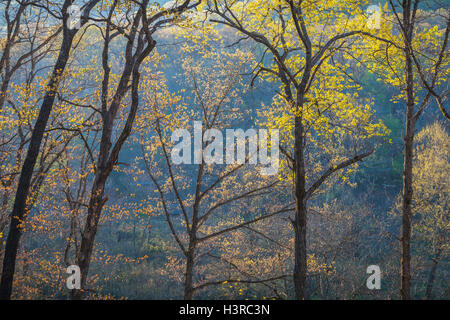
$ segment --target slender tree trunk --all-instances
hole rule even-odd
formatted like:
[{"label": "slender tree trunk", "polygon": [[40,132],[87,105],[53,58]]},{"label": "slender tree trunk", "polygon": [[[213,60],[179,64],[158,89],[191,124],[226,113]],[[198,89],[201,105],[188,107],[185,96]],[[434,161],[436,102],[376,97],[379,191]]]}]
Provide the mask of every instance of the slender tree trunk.
[{"label": "slender tree trunk", "polygon": [[[402,236],[401,240],[402,246],[401,275],[401,298],[404,300],[410,300],[411,275],[410,265],[411,257],[410,251],[411,233],[411,217],[412,187],[412,174],[413,138],[413,128],[411,128],[411,124],[407,124],[407,128],[405,138],[404,165],[403,184],[403,195],[402,218]],[[409,123],[412,121],[406,121]]]},{"label": "slender tree trunk", "polygon": [[432,291],[433,287],[433,284],[435,279],[437,268],[441,253],[441,249],[439,248],[436,253],[435,257],[433,259],[431,269],[429,275],[426,289],[425,298],[426,300],[430,300],[431,298]]},{"label": "slender tree trunk", "polygon": [[186,258],[186,268],[185,273],[184,294],[184,300],[192,300],[193,298],[193,279],[194,261],[194,257],[195,249],[192,247],[190,247]]},{"label": "slender tree trunk", "polygon": [[294,281],[295,295],[296,299],[301,300],[307,299],[307,290],[306,286],[307,276],[307,263],[306,240],[306,231],[307,225],[306,210],[305,187],[305,171],[303,149],[303,127],[301,118],[296,117],[295,122],[295,188],[296,208],[294,224],[295,240],[295,250]]},{"label": "slender tree trunk", "polygon": [[[71,300],[82,300],[87,282],[91,258],[100,218],[103,206],[107,200],[104,196],[104,190],[106,182],[112,169],[113,164],[109,160],[112,144],[111,140],[115,115],[110,111],[113,107],[112,105],[109,110],[105,110],[102,116],[103,124],[102,133],[95,176],[91,191],[88,209],[84,229],[82,233],[80,249],[76,258],[81,274],[81,290],[72,290],[71,295]],[[125,66],[125,70],[122,77],[119,90],[124,90],[123,88],[129,79],[130,67],[130,62]]]},{"label": "slender tree trunk", "polygon": [[[91,192],[91,197],[88,209],[87,217],[81,241],[80,250],[77,255],[77,265],[79,266],[81,274],[81,287],[82,289],[86,288],[87,281],[91,257],[97,231],[102,208],[105,202],[104,197],[104,187],[106,180],[101,177],[97,177]],[[83,290],[72,290],[71,295],[71,299],[75,300],[79,300],[83,298]]]},{"label": "slender tree trunk", "polygon": [[184,300],[192,300],[194,292],[193,285],[193,278],[195,263],[195,253],[197,242],[196,234],[197,236],[198,214],[199,203],[198,201],[199,197],[200,183],[203,173],[203,163],[199,167],[197,178],[197,184],[196,191],[195,200],[193,208],[192,225],[189,234],[189,244],[187,253],[186,258],[185,281],[184,286]]},{"label": "slender tree trunk", "polygon": [[414,108],[415,104],[414,97],[414,85],[413,62],[410,50],[412,39],[412,30],[413,26],[410,20],[410,13],[409,6],[404,6],[405,53],[406,81],[406,103],[405,126],[404,149],[404,167],[403,178],[402,209],[402,235],[401,239],[402,247],[401,272],[401,299],[408,300],[412,297],[410,296],[411,284],[411,255],[410,251],[411,241],[411,232],[412,228],[411,221],[412,214],[413,180],[413,163],[414,131],[415,127]]},{"label": "slender tree trunk", "polygon": [[[195,198],[192,213],[192,222],[191,229],[189,233],[189,243],[188,250],[186,258],[185,285],[184,290],[184,300],[192,300],[194,292],[193,283],[193,278],[195,263],[195,253],[197,245],[197,234],[199,214],[200,199],[202,180],[204,172],[204,162],[202,161],[198,168],[196,184]],[[202,136],[204,133],[202,131]]]},{"label": "slender tree trunk", "polygon": [[32,134],[26,157],[21,172],[15,198],[5,250],[0,288],[0,300],[8,300],[11,296],[15,265],[19,244],[22,233],[21,226],[26,217],[27,200],[34,169],[47,123],[52,109],[60,78],[66,66],[75,32],[69,30],[64,27],[64,35],[59,55],[51,76],[50,80],[47,86],[48,90],[45,96],[37,119]]},{"label": "slender tree trunk", "polygon": [[[72,290],[71,295],[71,299],[78,300],[83,298],[83,291],[86,287],[91,257],[102,209],[107,200],[104,194],[106,182],[116,163],[122,146],[131,133],[132,128],[136,115],[139,102],[139,97],[138,93],[140,77],[139,69],[140,65],[146,56],[153,50],[155,43],[147,47],[137,61],[129,61],[125,68],[117,91],[115,96],[120,96],[103,115],[103,127],[98,158],[98,164],[94,181],[91,192],[87,215],[86,222],[82,236],[80,250],[77,254],[77,263],[80,268],[81,276],[81,290]],[[120,134],[111,152],[112,143],[111,139],[113,132],[114,122],[117,109],[125,92],[131,73],[133,73],[131,89],[131,106],[125,126]],[[142,49],[141,44],[137,49],[139,53]]]},{"label": "slender tree trunk", "polygon": [[402,218],[402,236],[401,240],[402,244],[401,277],[402,282],[401,285],[401,298],[404,300],[410,300],[411,274],[410,266],[411,256],[410,252],[411,232],[411,219],[412,185],[412,174],[413,142],[413,128],[411,128],[411,121],[407,120],[407,126],[405,138],[404,163],[403,186],[403,195]]}]

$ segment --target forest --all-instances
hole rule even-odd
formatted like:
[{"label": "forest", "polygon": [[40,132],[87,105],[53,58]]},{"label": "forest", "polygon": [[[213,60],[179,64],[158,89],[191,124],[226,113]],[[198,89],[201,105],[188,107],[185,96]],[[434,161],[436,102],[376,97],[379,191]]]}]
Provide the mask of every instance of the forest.
[{"label": "forest", "polygon": [[448,98],[450,94],[450,1],[444,0],[78,0],[0,0],[0,300],[446,300],[450,298],[450,113]]}]

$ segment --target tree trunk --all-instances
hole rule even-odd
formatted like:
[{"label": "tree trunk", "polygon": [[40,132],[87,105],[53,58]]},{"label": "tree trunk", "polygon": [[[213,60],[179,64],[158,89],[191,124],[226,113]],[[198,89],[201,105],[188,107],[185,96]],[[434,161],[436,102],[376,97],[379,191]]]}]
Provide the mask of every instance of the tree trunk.
[{"label": "tree trunk", "polygon": [[184,292],[184,300],[192,300],[193,298],[193,280],[194,258],[194,248],[190,248],[187,255],[185,275]]},{"label": "tree trunk", "polygon": [[303,149],[303,127],[301,118],[296,117],[295,122],[295,188],[296,208],[294,224],[295,240],[295,250],[294,281],[295,295],[296,299],[301,300],[307,299],[306,277],[307,271],[306,235],[306,229],[307,225],[306,212],[305,185],[305,171]]},{"label": "tree trunk", "polygon": [[64,28],[64,35],[59,55],[47,87],[48,90],[45,96],[37,119],[32,134],[26,157],[21,172],[15,198],[5,250],[0,288],[0,300],[8,300],[11,296],[15,265],[20,239],[22,234],[21,225],[26,218],[27,200],[34,169],[47,123],[52,109],[60,78],[66,66],[75,32]]},{"label": "tree trunk", "polygon": [[[137,62],[128,60],[121,78],[119,86],[116,92],[116,98],[108,110],[103,115],[103,125],[102,134],[95,178],[91,191],[87,215],[81,242],[80,250],[77,254],[77,263],[80,268],[81,276],[81,290],[73,290],[71,293],[71,299],[78,300],[83,298],[83,294],[86,287],[91,257],[102,209],[107,200],[104,194],[106,182],[116,163],[122,146],[125,141],[131,133],[139,102],[138,88],[140,78],[139,67],[144,58],[154,49],[155,42],[145,49]],[[131,106],[126,123],[115,144],[111,152],[112,145],[111,140],[113,133],[114,122],[117,110],[126,91],[131,72],[133,75],[131,89]],[[142,51],[141,46],[137,46],[138,53]]]},{"label": "tree trunk", "polygon": [[412,31],[413,25],[410,20],[410,10],[409,6],[404,4],[404,18],[405,40],[406,93],[405,135],[404,140],[404,162],[402,204],[402,235],[401,239],[402,247],[401,272],[401,298],[404,300],[410,300],[411,276],[411,270],[410,266],[411,262],[410,246],[411,238],[411,218],[412,214],[413,180],[413,158],[414,136],[415,121],[414,114],[414,85],[413,62],[410,50],[412,39]]},{"label": "tree trunk", "polygon": [[83,297],[83,291],[86,287],[91,257],[97,231],[102,208],[105,202],[103,195],[104,195],[104,187],[106,180],[99,177],[95,181],[91,193],[91,197],[87,215],[86,222],[82,236],[80,250],[77,255],[77,265],[79,266],[81,274],[81,290],[72,290],[71,295],[71,300],[81,300]]},{"label": "tree trunk", "polygon": [[402,218],[402,236],[401,240],[402,246],[401,273],[401,298],[404,300],[410,300],[411,275],[410,264],[411,257],[410,253],[411,231],[411,217],[412,187],[412,174],[413,138],[413,133],[410,123],[407,126],[407,132],[405,138],[404,164],[403,185],[403,195]]}]

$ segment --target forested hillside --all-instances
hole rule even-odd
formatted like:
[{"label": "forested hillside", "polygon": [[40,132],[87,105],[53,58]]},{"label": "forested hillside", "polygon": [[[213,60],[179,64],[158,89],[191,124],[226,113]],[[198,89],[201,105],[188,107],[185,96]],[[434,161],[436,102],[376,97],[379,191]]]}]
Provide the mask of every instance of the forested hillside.
[{"label": "forested hillside", "polygon": [[[450,200],[449,77],[450,6],[446,0],[380,1],[354,0],[181,0],[173,1],[123,0],[0,1],[0,248],[0,299],[214,299],[285,300],[450,299],[449,204]],[[381,285],[370,287],[368,268],[376,265],[381,272]],[[80,279],[66,281],[72,273]]]}]

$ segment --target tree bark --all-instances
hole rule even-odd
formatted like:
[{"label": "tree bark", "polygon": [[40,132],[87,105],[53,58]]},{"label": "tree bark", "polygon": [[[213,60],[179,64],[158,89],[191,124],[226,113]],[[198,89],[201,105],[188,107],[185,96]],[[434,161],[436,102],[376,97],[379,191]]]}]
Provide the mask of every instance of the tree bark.
[{"label": "tree bark", "polygon": [[404,151],[403,191],[402,194],[402,235],[401,240],[402,248],[401,271],[401,296],[402,300],[410,300],[411,276],[411,256],[410,252],[411,240],[411,232],[412,228],[411,224],[412,208],[413,186],[413,165],[414,131],[415,127],[414,108],[415,104],[414,97],[414,81],[412,53],[410,51],[414,26],[411,20],[411,3],[407,1],[403,1],[403,22],[405,49],[405,67],[406,73],[405,77],[406,81],[406,101],[405,124]]},{"label": "tree bark", "polygon": [[194,248],[189,248],[188,255],[187,253],[186,260],[185,280],[184,287],[184,300],[192,300],[194,291],[193,288],[193,280],[194,258]]},{"label": "tree bark", "polygon": [[306,209],[305,175],[305,170],[303,150],[303,126],[301,118],[296,117],[295,122],[295,196],[296,204],[295,219],[293,223],[295,236],[295,255],[294,276],[293,274],[294,281],[295,295],[296,299],[301,300],[307,299],[307,287],[306,283],[307,279],[307,264],[306,241],[306,230],[307,226]]},{"label": "tree bark", "polygon": [[[83,234],[82,236],[80,250],[77,256],[77,265],[79,266],[81,275],[81,289],[87,288],[86,287],[87,280],[94,242],[98,227],[98,224],[103,206],[105,202],[103,198],[104,194],[104,187],[106,180],[99,177],[95,179],[93,188],[92,188],[90,201],[88,209],[87,218]],[[71,299],[76,300],[82,299],[83,295],[83,290],[72,290],[71,295]]]},{"label": "tree bark", "polygon": [[403,203],[402,208],[402,236],[401,240],[402,246],[401,273],[401,298],[404,300],[410,300],[411,275],[410,264],[411,257],[410,253],[411,231],[411,208],[413,190],[412,192],[412,174],[413,140],[413,132],[414,128],[407,119],[407,126],[405,138],[404,163],[403,184],[403,190],[402,199]]}]

